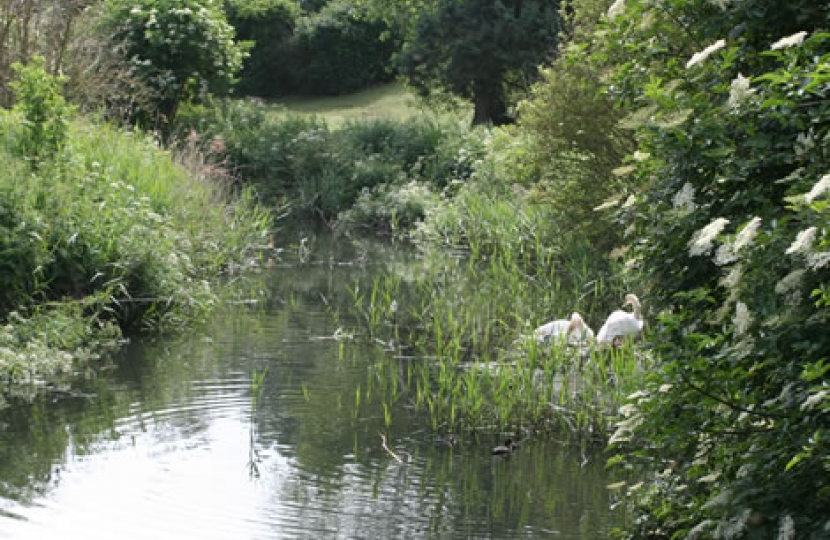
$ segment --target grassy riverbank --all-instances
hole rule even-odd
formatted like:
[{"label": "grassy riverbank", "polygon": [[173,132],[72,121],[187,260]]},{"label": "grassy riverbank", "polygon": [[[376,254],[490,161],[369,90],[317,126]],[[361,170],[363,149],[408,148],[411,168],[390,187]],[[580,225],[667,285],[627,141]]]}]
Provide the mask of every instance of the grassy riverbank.
[{"label": "grassy riverbank", "polygon": [[[0,141],[0,160],[6,172],[0,179],[0,243],[4,261],[0,273],[0,376],[8,393],[26,393],[76,372],[87,361],[112,348],[125,333],[178,328],[198,320],[219,300],[211,280],[222,272],[257,262],[256,245],[265,243],[270,219],[245,192],[232,195],[226,173],[205,159],[194,142],[177,154],[161,149],[150,137],[74,116],[52,87],[35,83],[45,76],[35,65],[22,80],[20,105],[0,118],[5,135]],[[44,91],[54,107],[43,116],[31,112],[46,101],[32,98]]]}]

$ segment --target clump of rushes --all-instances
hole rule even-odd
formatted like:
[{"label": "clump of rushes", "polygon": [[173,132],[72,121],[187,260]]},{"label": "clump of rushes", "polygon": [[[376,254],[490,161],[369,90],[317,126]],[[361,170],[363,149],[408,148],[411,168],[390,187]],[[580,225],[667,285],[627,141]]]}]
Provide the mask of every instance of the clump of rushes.
[{"label": "clump of rushes", "polygon": [[0,181],[0,250],[5,255],[0,275],[0,378],[9,392],[54,382],[55,377],[77,370],[82,362],[98,355],[126,332],[153,329],[170,330],[200,319],[220,298],[210,280],[223,271],[250,263],[259,256],[256,246],[263,244],[270,224],[267,216],[245,192],[231,199],[226,185],[215,180],[215,172],[204,162],[190,159],[191,171],[148,137],[80,119],[67,120],[67,135],[52,145],[52,154],[40,153],[36,162],[21,151],[21,137],[31,141],[31,121],[21,122],[17,109],[0,116],[5,136],[0,142],[0,164],[6,172]]},{"label": "clump of rushes", "polygon": [[[371,284],[355,285],[354,307],[366,335],[392,352],[388,365],[378,364],[373,371],[373,388],[388,392],[389,403],[405,398],[426,414],[433,430],[444,432],[472,431],[555,432],[566,438],[605,442],[623,399],[639,388],[650,359],[640,346],[626,345],[622,348],[578,350],[537,344],[532,335],[534,325],[577,309],[595,328],[618,303],[625,284],[596,268],[589,251],[562,244],[553,249],[530,213],[509,216],[506,206],[495,209],[481,196],[481,214],[499,215],[499,220],[512,223],[515,230],[522,229],[522,235],[511,240],[480,222],[467,228],[467,233],[477,228],[487,234],[465,236],[463,256],[423,245],[423,266],[407,281],[395,276],[375,278]],[[467,215],[476,213],[472,197],[465,200]]]}]

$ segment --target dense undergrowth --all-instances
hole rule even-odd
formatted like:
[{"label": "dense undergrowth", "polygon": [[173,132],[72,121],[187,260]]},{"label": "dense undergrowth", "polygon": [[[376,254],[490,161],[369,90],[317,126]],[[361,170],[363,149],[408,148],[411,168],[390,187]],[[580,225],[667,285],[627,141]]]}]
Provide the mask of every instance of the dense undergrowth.
[{"label": "dense undergrowth", "polygon": [[5,172],[0,181],[0,247],[3,262],[0,271],[0,309],[3,325],[0,334],[0,375],[7,393],[25,393],[83,368],[85,362],[112,348],[124,334],[148,330],[170,330],[198,320],[220,299],[213,278],[234,266],[246,265],[257,260],[256,246],[262,244],[271,220],[245,192],[233,198],[221,170],[207,163],[195,148],[175,154],[160,148],[149,136],[120,130],[102,123],[76,117],[60,95],[59,86],[36,61],[27,68],[19,67],[15,89],[19,103],[1,116],[0,162]]},{"label": "dense undergrowth", "polygon": [[284,114],[273,107],[253,102],[228,101],[213,109],[192,109],[181,114],[179,130],[183,133],[193,130],[203,138],[211,141],[215,154],[256,190],[259,198],[267,204],[290,198],[294,215],[312,215],[333,223],[339,219],[352,228],[366,228],[372,230],[406,229],[423,218],[428,208],[435,207],[441,192],[452,183],[467,179],[483,151],[482,136],[455,118],[435,119],[351,121],[336,128],[329,127],[323,119],[315,116]]}]

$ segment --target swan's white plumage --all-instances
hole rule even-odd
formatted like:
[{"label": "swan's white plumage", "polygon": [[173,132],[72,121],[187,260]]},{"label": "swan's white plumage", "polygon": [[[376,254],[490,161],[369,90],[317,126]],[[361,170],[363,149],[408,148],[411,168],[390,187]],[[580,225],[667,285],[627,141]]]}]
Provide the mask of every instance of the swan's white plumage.
[{"label": "swan's white plumage", "polygon": [[557,340],[566,341],[568,345],[578,345],[585,341],[594,339],[594,333],[584,322],[581,316],[577,313],[573,313],[570,320],[555,320],[547,323],[539,327],[534,331],[534,335],[539,343],[544,342]]},{"label": "swan's white plumage", "polygon": [[614,311],[607,319],[597,335],[597,341],[600,343],[607,343],[612,342],[619,337],[634,336],[640,333],[643,327],[643,322],[641,309],[641,305],[638,298],[632,294],[627,294],[623,307],[630,305],[633,309],[633,313],[621,310]]}]

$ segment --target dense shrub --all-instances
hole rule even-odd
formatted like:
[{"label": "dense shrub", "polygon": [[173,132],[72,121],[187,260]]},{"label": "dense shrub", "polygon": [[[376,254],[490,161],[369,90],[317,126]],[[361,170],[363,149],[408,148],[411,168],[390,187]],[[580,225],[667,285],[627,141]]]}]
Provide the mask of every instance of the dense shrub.
[{"label": "dense shrub", "polygon": [[617,2],[609,13],[614,23],[604,31],[602,58],[613,58],[609,90],[631,113],[625,122],[637,130],[640,157],[633,167],[641,189],[621,213],[628,219],[632,259],[649,277],[648,295],[661,314],[655,328],[662,365],[622,411],[625,416],[613,438],[623,463],[645,463],[660,476],[633,493],[637,513],[626,538],[824,538],[828,537],[830,408],[827,365],[830,277],[828,191],[830,187],[830,111],[828,107],[830,43],[828,6],[810,2],[706,2],[673,0],[656,7],[652,2]]},{"label": "dense shrub", "polygon": [[[195,111],[182,119],[182,130],[193,129],[206,138],[220,140],[224,149],[221,156],[269,204],[276,204],[285,197],[292,199],[296,209],[310,211],[329,220],[348,209],[362,196],[364,205],[369,203],[370,195],[360,195],[366,190],[371,192],[380,186],[402,186],[412,181],[423,183],[436,191],[446,187],[456,180],[465,180],[472,174],[474,163],[483,156],[484,148],[480,137],[461,124],[426,120],[402,122],[387,120],[351,122],[338,129],[331,129],[318,119],[280,114],[267,106],[236,101],[227,103],[215,111]],[[376,195],[396,192],[398,188],[382,188]],[[352,222],[360,213],[356,213],[348,218]]]},{"label": "dense shrub", "polygon": [[115,0],[106,3],[106,16],[102,18],[102,25],[112,37],[115,46],[123,46],[125,56],[134,71],[155,92],[152,110],[134,110],[133,119],[150,127],[159,126],[166,129],[173,120],[181,103],[188,101],[203,101],[211,95],[227,95],[235,82],[245,54],[242,45],[234,41],[234,29],[228,24],[224,10],[216,0]]}]

